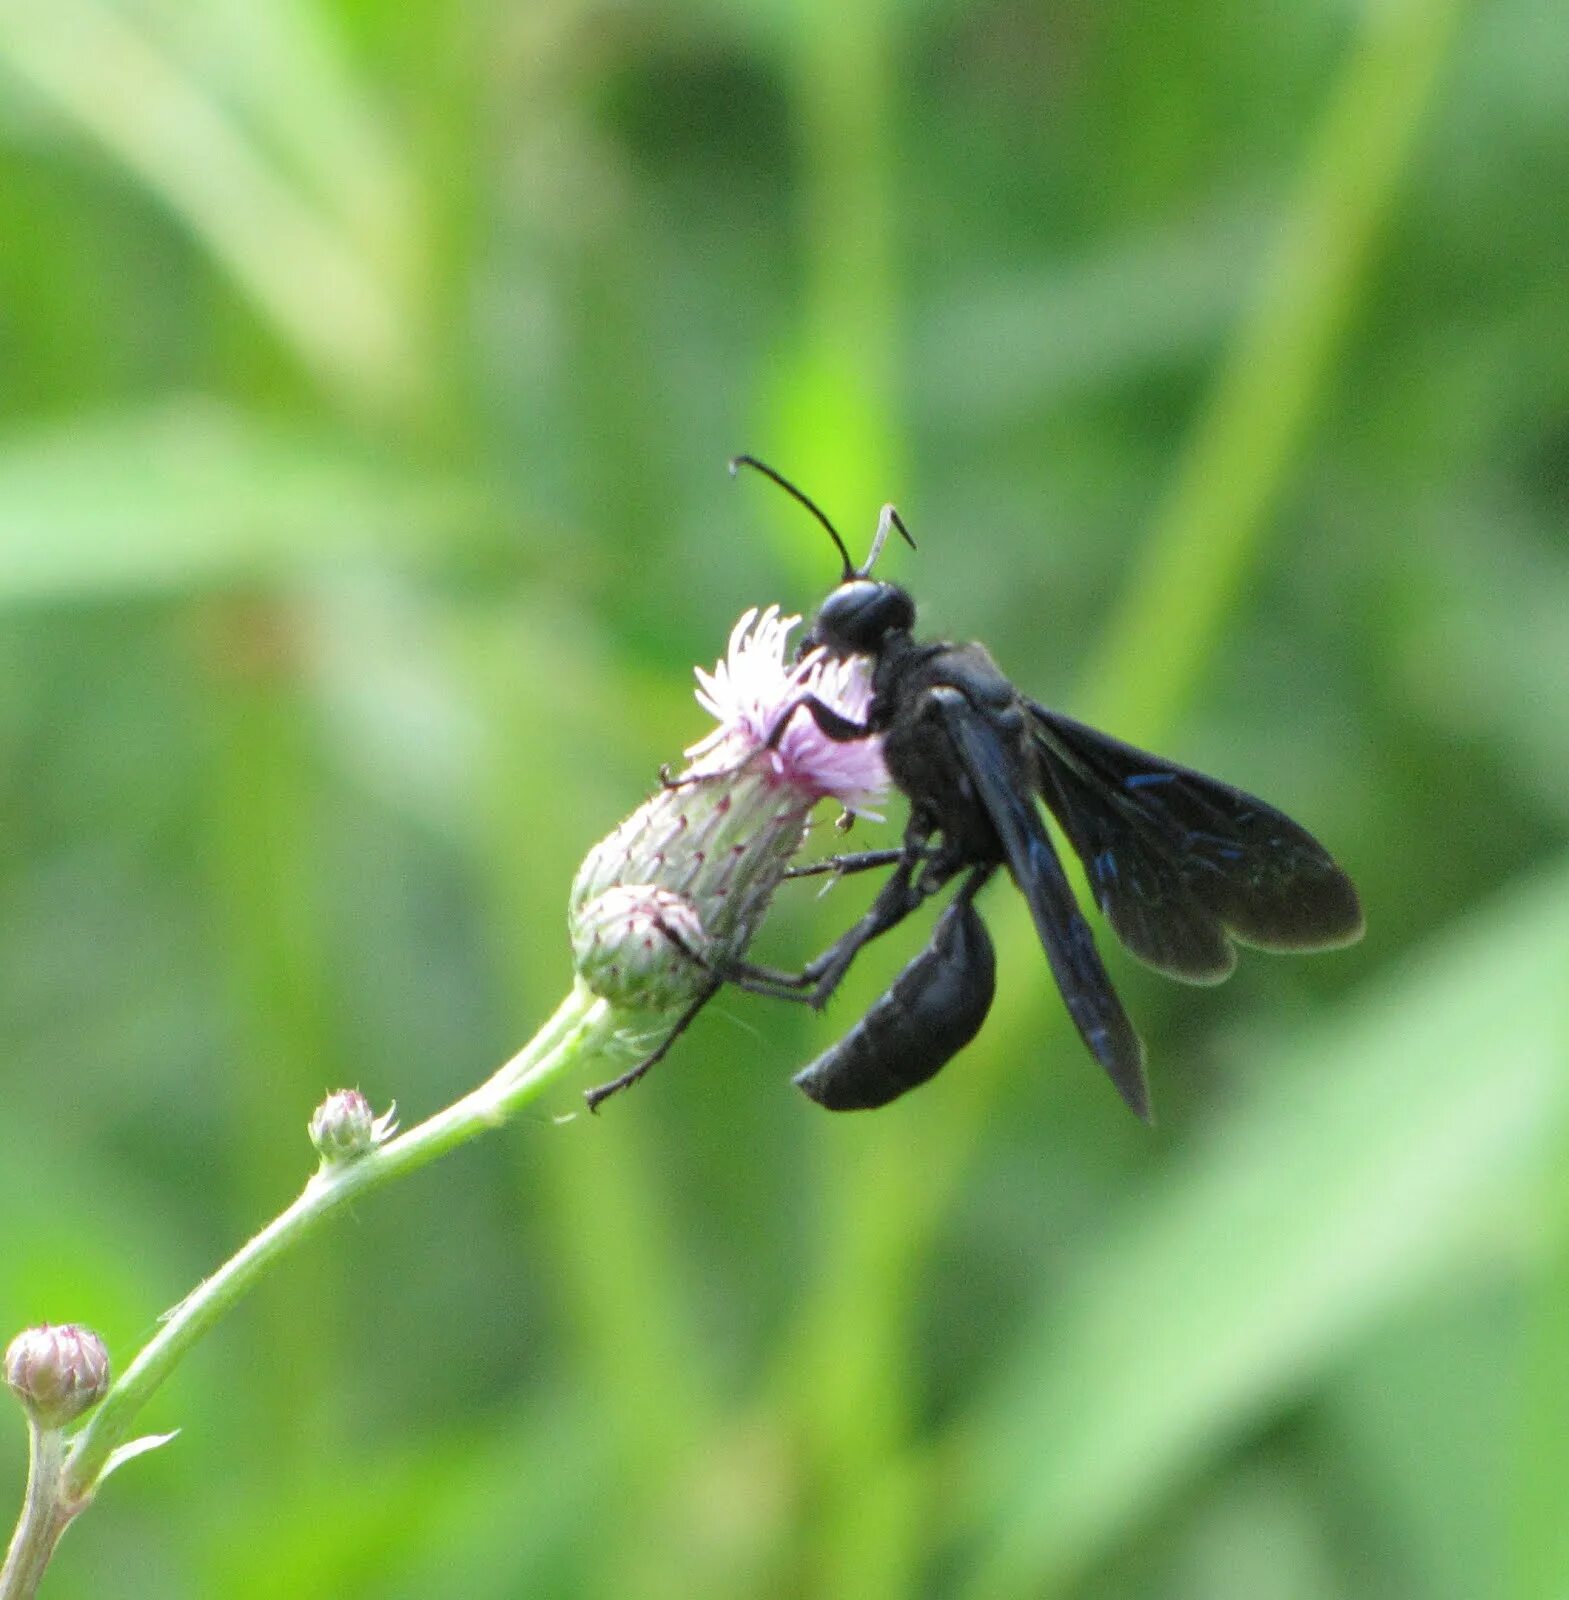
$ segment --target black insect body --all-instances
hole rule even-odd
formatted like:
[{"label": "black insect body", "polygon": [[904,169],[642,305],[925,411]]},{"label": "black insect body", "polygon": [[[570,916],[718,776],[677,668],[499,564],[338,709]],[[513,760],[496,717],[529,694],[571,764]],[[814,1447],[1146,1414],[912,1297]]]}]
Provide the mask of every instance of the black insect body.
[{"label": "black insect body", "polygon": [[929,1079],[977,1034],[990,1008],[995,990],[995,958],[991,940],[968,894],[961,893],[939,919],[929,946],[916,956],[852,1031],[795,1076],[794,1082],[813,1100],[831,1110],[869,1109],[886,1103]]},{"label": "black insect body", "polygon": [[902,849],[847,856],[825,865],[846,872],[892,863],[893,872],[861,920],[799,975],[748,966],[721,975],[744,987],[824,1004],[860,950],[964,871],[969,874],[928,949],[914,960],[855,1030],[795,1080],[832,1110],[878,1106],[930,1077],[975,1035],[992,1001],[991,945],[970,902],[998,866],[1005,866],[1024,895],[1053,975],[1077,1029],[1128,1105],[1143,1118],[1150,1114],[1143,1047],[1111,985],[1037,807],[1043,799],[1083,862],[1098,904],[1122,943],[1140,960],[1182,981],[1207,984],[1225,979],[1235,964],[1234,942],[1282,952],[1340,947],[1360,937],[1364,921],[1352,882],[1308,831],[1252,795],[1123,743],[1023,697],[980,645],[915,640],[915,605],[906,590],[867,576],[890,527],[909,537],[891,506],[885,509],[870,559],[856,570],[827,517],[787,481],[751,457],[741,457],[800,499],[827,528],[845,561],[844,579],[824,602],[802,647],[871,659],[873,692],[865,724],[856,724],[809,695],[788,710],[771,731],[775,743],[793,715],[808,714],[835,741],[881,735],[887,768],[911,807]]}]

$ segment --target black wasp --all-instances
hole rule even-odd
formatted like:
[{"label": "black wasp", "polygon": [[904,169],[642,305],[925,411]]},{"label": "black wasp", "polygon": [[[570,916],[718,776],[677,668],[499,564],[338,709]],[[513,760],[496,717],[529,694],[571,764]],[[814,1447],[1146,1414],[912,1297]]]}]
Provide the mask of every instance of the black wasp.
[{"label": "black wasp", "polygon": [[746,965],[716,975],[743,987],[824,1004],[864,945],[897,924],[958,875],[964,879],[929,943],[849,1034],[795,1077],[817,1103],[838,1110],[880,1106],[935,1075],[979,1030],[994,996],[994,955],[974,899],[998,868],[1005,866],[1026,899],[1041,943],[1074,1025],[1127,1104],[1144,1119],[1150,1114],[1142,1045],[1111,984],[1036,806],[1043,799],[1084,865],[1097,904],[1124,946],[1143,963],[1184,982],[1214,985],[1234,970],[1236,942],[1273,951],[1310,951],[1347,945],[1363,933],[1362,913],[1352,881],[1305,828],[1242,790],[1124,743],[1024,697],[980,645],[917,641],[915,603],[903,587],[871,578],[870,569],[891,526],[914,545],[893,507],[885,508],[872,555],[857,569],[835,527],[816,504],[772,468],[748,455],[735,460],[764,474],[797,499],[828,531],[843,561],[842,581],[825,599],[800,647],[871,660],[873,692],[865,724],[854,723],[809,694],[783,713],[768,742],[777,742],[792,716],[806,713],[834,741],[881,735],[887,769],[911,808],[901,848],[841,856],[793,873],[893,868],[865,916],[798,975]]}]

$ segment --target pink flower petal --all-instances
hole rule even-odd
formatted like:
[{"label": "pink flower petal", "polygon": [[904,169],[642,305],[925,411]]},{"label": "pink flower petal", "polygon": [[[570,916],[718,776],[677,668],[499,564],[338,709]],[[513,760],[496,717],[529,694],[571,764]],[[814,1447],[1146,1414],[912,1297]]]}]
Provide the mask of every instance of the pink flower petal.
[{"label": "pink flower petal", "polygon": [[871,699],[871,664],[863,658],[836,658],[815,650],[798,663],[787,662],[788,638],[801,618],[781,616],[777,605],[745,612],[732,630],[726,655],[710,672],[697,668],[697,700],[719,725],[686,751],[695,772],[718,772],[765,755],[780,782],[816,798],[831,797],[852,811],[870,815],[865,807],[886,791],[889,781],[882,755],[880,735],[842,742],[829,739],[806,710],[797,710],[771,750],[764,747],[782,716],[810,693],[852,721],[863,722]]}]

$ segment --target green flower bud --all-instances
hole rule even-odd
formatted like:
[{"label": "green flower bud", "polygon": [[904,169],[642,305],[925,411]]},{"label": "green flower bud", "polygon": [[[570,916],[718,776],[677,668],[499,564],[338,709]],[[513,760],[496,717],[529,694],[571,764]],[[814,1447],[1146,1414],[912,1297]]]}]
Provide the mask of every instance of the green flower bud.
[{"label": "green flower bud", "polygon": [[396,1132],[395,1107],[379,1118],[374,1115],[369,1103],[361,1092],[355,1089],[334,1091],[314,1112],[309,1125],[311,1142],[320,1155],[325,1167],[354,1160],[366,1154]]},{"label": "green flower bud", "polygon": [[20,1332],[11,1342],[5,1354],[6,1382],[40,1428],[59,1429],[78,1417],[101,1399],[110,1384],[110,1364],[106,1348],[97,1333],[78,1325],[43,1325]]},{"label": "green flower bud", "polygon": [[784,793],[762,775],[745,773],[667,789],[654,796],[588,855],[573,887],[569,918],[578,973],[595,993],[625,1008],[663,1010],[687,1004],[708,982],[702,963],[716,964],[743,952],[759,926],[786,867],[800,846],[814,801]]},{"label": "green flower bud", "polygon": [[700,968],[686,952],[706,957],[711,945],[691,900],[651,884],[613,885],[579,905],[571,923],[575,963],[585,983],[595,993],[629,1009],[665,1010],[679,1005],[690,996]]}]

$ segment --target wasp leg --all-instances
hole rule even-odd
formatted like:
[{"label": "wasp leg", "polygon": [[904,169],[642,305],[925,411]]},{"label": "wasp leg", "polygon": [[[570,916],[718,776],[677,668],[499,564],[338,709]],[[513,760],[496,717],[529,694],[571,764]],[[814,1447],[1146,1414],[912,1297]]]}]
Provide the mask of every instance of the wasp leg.
[{"label": "wasp leg", "polygon": [[[910,853],[904,848],[885,848],[830,856],[814,862],[788,868],[783,875],[787,879],[817,876],[831,873],[843,875],[894,865]],[[927,859],[936,852],[928,852]]]},{"label": "wasp leg", "polygon": [[679,775],[674,774],[669,763],[662,765],[659,772],[660,789],[668,791],[681,789],[739,776],[746,768],[751,757],[744,761],[733,767],[708,772]]},{"label": "wasp leg", "polygon": [[[794,715],[803,708],[810,714],[824,736],[835,742],[851,742],[872,736],[872,728],[840,714],[816,695],[806,694],[794,701],[778,716],[761,748],[770,751],[776,749]],[[744,772],[758,751],[754,751],[734,767],[709,772],[679,776],[673,775],[668,764],[659,769],[661,787],[668,790],[735,777]]]},{"label": "wasp leg", "polygon": [[634,1084],[665,1056],[674,1044],[720,987],[720,983],[716,980],[701,993],[677,1019],[665,1039],[650,1053],[629,1070],[613,1080],[585,1091],[584,1098],[591,1113],[597,1113],[600,1104],[608,1097]]},{"label": "wasp leg", "polygon": [[794,715],[803,708],[811,715],[820,732],[833,742],[852,742],[869,737],[874,732],[869,724],[860,723],[843,715],[814,694],[807,693],[794,700],[777,718],[765,743],[765,748],[772,749],[776,748]]},{"label": "wasp leg", "polygon": [[894,871],[864,915],[830,947],[795,975],[746,963],[727,965],[720,973],[724,980],[738,987],[783,998],[802,1000],[816,1009],[821,1008],[836,989],[861,948],[902,921],[949,881],[961,864],[950,861],[944,853],[927,851],[924,838],[916,835],[900,854]]}]

